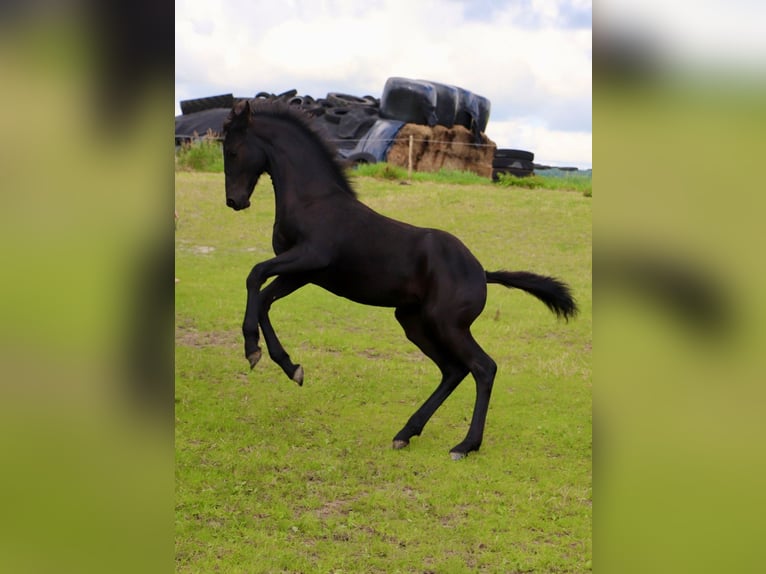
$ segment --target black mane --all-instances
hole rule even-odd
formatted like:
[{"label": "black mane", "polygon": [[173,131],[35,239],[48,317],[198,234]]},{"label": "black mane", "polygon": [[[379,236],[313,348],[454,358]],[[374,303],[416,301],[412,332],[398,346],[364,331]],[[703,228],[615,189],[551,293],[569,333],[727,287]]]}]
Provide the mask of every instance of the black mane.
[{"label": "black mane", "polygon": [[[248,101],[252,116],[264,116],[284,120],[296,126],[304,132],[313,142],[317,144],[317,148],[330,164],[339,184],[340,189],[356,198],[356,193],[352,187],[345,170],[337,158],[337,149],[321,135],[313,125],[310,117],[299,109],[279,101],[273,101],[256,98]],[[224,138],[234,116],[233,109],[223,124],[223,132]]]}]

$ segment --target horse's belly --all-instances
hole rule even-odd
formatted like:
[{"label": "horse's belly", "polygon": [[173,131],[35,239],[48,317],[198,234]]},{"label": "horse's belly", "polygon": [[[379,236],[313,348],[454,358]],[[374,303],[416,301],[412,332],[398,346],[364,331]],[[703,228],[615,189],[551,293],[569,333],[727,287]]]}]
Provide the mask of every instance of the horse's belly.
[{"label": "horse's belly", "polygon": [[364,278],[360,277],[348,278],[336,276],[319,277],[314,283],[336,295],[340,296],[361,304],[385,307],[396,307],[414,304],[420,301],[417,292],[405,283],[385,281],[380,278]]}]

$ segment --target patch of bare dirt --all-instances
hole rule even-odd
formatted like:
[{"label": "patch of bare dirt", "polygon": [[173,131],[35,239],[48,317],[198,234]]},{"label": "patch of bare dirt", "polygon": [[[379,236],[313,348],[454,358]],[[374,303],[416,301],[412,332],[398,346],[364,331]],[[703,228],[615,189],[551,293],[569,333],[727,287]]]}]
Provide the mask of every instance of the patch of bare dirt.
[{"label": "patch of bare dirt", "polygon": [[235,332],[225,331],[207,331],[201,332],[195,329],[181,325],[177,325],[175,332],[175,341],[177,345],[199,348],[217,346],[228,346],[239,343],[239,334]]}]

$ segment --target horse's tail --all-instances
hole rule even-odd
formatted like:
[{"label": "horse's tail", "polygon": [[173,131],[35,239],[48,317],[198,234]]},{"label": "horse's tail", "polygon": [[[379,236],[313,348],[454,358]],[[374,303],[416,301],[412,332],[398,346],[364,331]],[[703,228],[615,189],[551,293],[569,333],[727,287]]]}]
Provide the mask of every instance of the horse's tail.
[{"label": "horse's tail", "polygon": [[578,308],[576,302],[571,294],[570,287],[565,283],[555,278],[524,271],[497,271],[493,272],[485,271],[487,283],[501,284],[506,287],[521,289],[541,300],[547,307],[559,317],[563,317],[567,320],[578,313]]}]

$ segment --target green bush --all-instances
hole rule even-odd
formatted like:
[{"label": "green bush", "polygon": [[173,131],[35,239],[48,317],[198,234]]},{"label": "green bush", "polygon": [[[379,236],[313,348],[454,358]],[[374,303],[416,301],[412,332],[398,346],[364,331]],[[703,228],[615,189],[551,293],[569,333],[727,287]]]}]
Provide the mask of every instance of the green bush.
[{"label": "green bush", "polygon": [[407,179],[407,171],[403,168],[391,165],[384,162],[372,164],[358,164],[349,170],[352,175],[355,175],[390,180],[403,180]]},{"label": "green bush", "polygon": [[195,171],[212,172],[218,173],[223,172],[223,156],[221,146],[221,142],[212,138],[200,138],[189,143],[185,143],[176,151],[176,168]]}]

